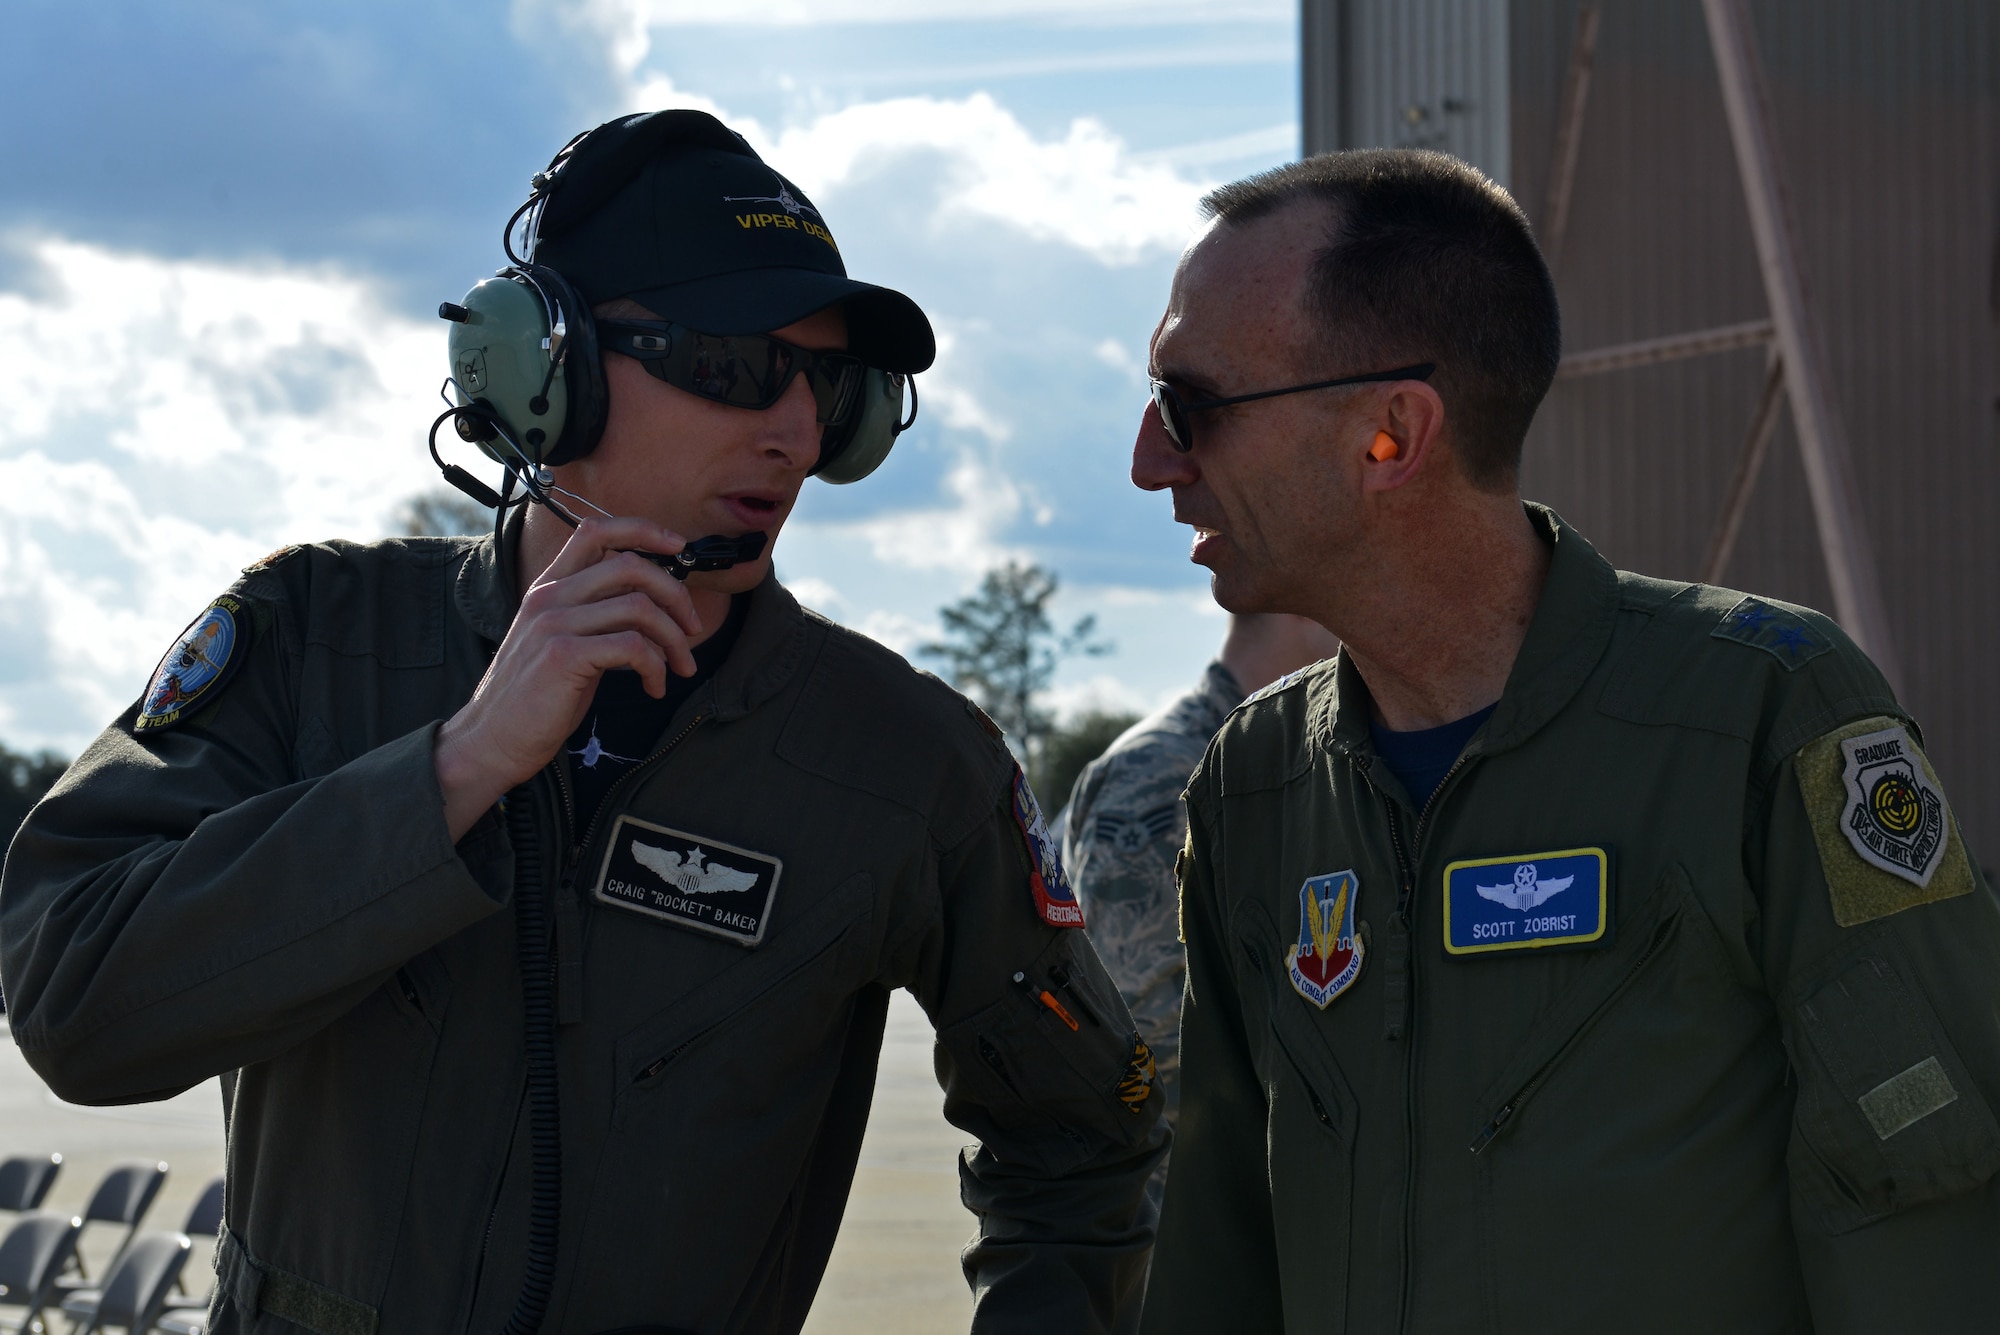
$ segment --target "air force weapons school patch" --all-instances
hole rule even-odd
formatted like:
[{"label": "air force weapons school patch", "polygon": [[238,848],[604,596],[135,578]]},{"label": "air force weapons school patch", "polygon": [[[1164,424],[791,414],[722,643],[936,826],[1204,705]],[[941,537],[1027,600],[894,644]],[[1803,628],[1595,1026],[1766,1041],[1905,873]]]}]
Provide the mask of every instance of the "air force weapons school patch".
[{"label": "air force weapons school patch", "polygon": [[1082,928],[1085,924],[1082,911],[1063,867],[1059,853],[1025,775],[1016,764],[1014,770],[1012,810],[1023,839],[1029,865],[1031,890],[1037,915],[1050,926]]},{"label": "air force weapons school patch", "polygon": [[184,720],[197,706],[216,697],[238,668],[247,642],[243,604],[234,597],[219,597],[181,633],[154,671],[142,697],[133,730],[141,734],[164,730]]},{"label": "air force weapons school patch", "polygon": [[783,864],[781,859],[622,815],[616,820],[593,896],[598,902],[754,946],[760,943],[767,929]]},{"label": "air force weapons school patch", "polygon": [[1352,870],[1307,878],[1300,890],[1300,926],[1298,943],[1291,947],[1285,961],[1294,989],[1321,1010],[1355,982],[1365,958],[1365,943],[1356,930],[1356,902],[1358,898],[1358,878]]},{"label": "air force weapons school patch", "polygon": [[1852,723],[1802,748],[1795,766],[1838,924],[1852,926],[1914,906],[1970,893],[1974,885],[1962,844],[1941,789],[1921,750],[1901,722],[1879,717]]}]

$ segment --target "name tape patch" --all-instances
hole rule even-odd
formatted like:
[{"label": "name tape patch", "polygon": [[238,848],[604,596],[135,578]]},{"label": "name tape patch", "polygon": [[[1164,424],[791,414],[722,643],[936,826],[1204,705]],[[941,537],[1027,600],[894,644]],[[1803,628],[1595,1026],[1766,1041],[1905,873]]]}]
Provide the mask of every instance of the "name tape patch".
[{"label": "name tape patch", "polygon": [[184,719],[197,705],[221,692],[238,667],[246,640],[242,623],[243,606],[236,598],[225,596],[218,598],[183,631],[157,666],[142,697],[134,728],[138,733],[165,729]]},{"label": "name tape patch", "polygon": [[1456,861],[1446,868],[1443,880],[1445,950],[1456,955],[1593,943],[1604,938],[1608,921],[1608,856],[1602,847]]},{"label": "name tape patch", "polygon": [[1012,806],[1016,821],[1020,829],[1030,864],[1030,885],[1037,914],[1049,926],[1082,928],[1084,917],[1036,799],[1024,774],[1016,764],[1014,774]]},{"label": "name tape patch", "polygon": [[783,864],[781,859],[622,814],[615,823],[593,895],[598,902],[753,946],[760,943],[768,926]]}]

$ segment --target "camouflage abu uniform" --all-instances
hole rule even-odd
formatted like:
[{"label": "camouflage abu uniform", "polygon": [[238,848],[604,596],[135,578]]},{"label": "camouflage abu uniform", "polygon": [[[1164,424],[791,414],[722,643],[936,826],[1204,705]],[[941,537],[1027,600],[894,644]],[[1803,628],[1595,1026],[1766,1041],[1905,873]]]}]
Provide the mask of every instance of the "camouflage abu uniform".
[{"label": "camouflage abu uniform", "polygon": [[[1180,796],[1215,732],[1246,694],[1220,661],[1210,663],[1197,689],[1130,728],[1080,774],[1063,820],[1063,861],[1082,906],[1089,935],[1155,1058],[1168,1118],[1174,1117],[1178,1097],[1180,1004],[1185,966],[1177,925],[1176,856],[1185,839],[1186,819]],[[1164,1163],[1154,1176],[1155,1193],[1163,1180]]]}]

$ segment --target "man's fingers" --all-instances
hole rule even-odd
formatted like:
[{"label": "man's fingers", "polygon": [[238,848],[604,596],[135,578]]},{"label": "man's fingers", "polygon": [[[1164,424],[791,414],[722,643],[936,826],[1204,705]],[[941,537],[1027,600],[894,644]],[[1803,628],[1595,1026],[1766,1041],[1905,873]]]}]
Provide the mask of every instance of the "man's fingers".
[{"label": "man's fingers", "polygon": [[664,657],[664,661],[678,676],[692,676],[696,668],[685,630],[643,593],[634,592],[607,599],[586,603],[551,614],[547,627],[550,634],[568,639],[586,640],[632,632],[641,635]]},{"label": "man's fingers", "polygon": [[686,586],[660,567],[627,550],[608,553],[592,565],[558,581],[546,581],[537,585],[523,602],[523,613],[540,614],[562,607],[609,600],[631,591],[643,595],[665,612],[690,636],[702,633],[703,628]]},{"label": "man's fingers", "polygon": [[538,580],[538,584],[566,579],[599,563],[609,551],[651,551],[670,555],[678,552],[686,545],[681,536],[651,521],[634,518],[597,519],[586,519],[571,535],[560,553]]}]

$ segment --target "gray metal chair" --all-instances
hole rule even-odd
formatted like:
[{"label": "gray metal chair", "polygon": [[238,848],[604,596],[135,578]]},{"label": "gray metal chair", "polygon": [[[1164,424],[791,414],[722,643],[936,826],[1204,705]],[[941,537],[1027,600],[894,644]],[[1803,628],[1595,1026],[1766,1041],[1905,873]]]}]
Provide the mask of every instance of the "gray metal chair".
[{"label": "gray metal chair", "polygon": [[0,1210],[23,1213],[39,1209],[58,1175],[63,1161],[60,1153],[41,1157],[11,1157],[0,1162]]},{"label": "gray metal chair", "polygon": [[[108,1171],[93,1194],[82,1216],[86,1227],[94,1222],[125,1225],[126,1232],[110,1263],[115,1265],[138,1232],[139,1226],[166,1179],[169,1169],[165,1162],[119,1164]],[[58,1280],[58,1287],[66,1294],[85,1288],[98,1287],[89,1277],[79,1252],[75,1256],[75,1273]]]},{"label": "gray metal chair", "polygon": [[107,1327],[117,1327],[132,1335],[144,1335],[161,1316],[168,1295],[186,1263],[191,1246],[188,1236],[177,1232],[150,1232],[132,1238],[107,1275],[101,1294],[86,1322],[75,1329],[74,1335],[91,1335]]},{"label": "gray metal chair", "polygon": [[[219,1175],[209,1182],[191,1208],[182,1231],[190,1237],[217,1237],[222,1224],[225,1179]],[[210,1304],[214,1287],[197,1296],[186,1285],[187,1273],[183,1270],[162,1305],[169,1314],[183,1318],[202,1315]],[[78,1329],[94,1315],[101,1300],[102,1287],[70,1289],[61,1304],[62,1313],[70,1322],[73,1329]]]},{"label": "gray metal chair", "polygon": [[162,1335],[206,1335],[208,1328],[206,1311],[189,1310],[166,1313],[153,1328]]},{"label": "gray metal chair", "polygon": [[41,1318],[44,1310],[56,1296],[55,1283],[64,1266],[73,1258],[76,1241],[84,1224],[80,1217],[35,1211],[20,1218],[0,1240],[0,1305],[23,1309],[18,1330],[40,1332],[46,1329]]}]

